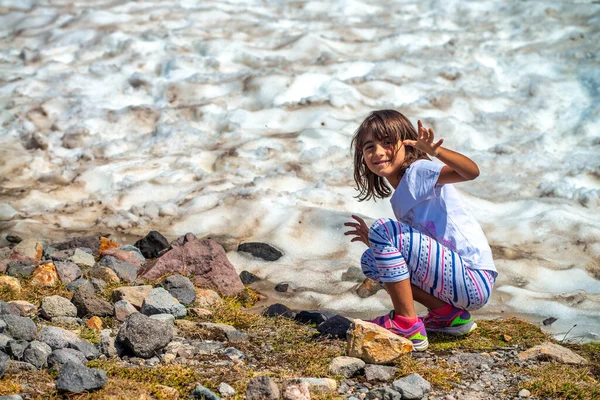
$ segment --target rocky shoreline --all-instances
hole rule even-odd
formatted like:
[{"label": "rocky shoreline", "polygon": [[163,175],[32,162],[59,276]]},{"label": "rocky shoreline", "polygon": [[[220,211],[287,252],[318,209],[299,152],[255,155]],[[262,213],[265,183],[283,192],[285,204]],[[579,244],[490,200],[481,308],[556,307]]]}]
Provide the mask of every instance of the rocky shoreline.
[{"label": "rocky shoreline", "polygon": [[[562,345],[552,341],[536,327],[513,318],[479,322],[480,328],[466,338],[433,336],[429,351],[414,354],[411,343],[371,324],[323,310],[292,310],[282,304],[271,304],[258,315],[247,310],[265,297],[251,288],[261,278],[243,270],[238,276],[218,241],[198,238],[189,233],[169,243],[159,232],[151,232],[133,245],[121,245],[105,237],[78,237],[62,243],[44,244],[33,238],[6,237],[13,244],[0,250],[0,399],[69,398],[139,398],[174,399],[185,398],[308,399],[313,398],[390,399],[599,398],[600,349],[598,345]],[[281,252],[265,243],[244,243],[236,249],[275,263]],[[343,279],[363,281],[356,294],[364,298],[381,289],[351,268]],[[287,282],[276,285],[276,291],[294,290]]]}]

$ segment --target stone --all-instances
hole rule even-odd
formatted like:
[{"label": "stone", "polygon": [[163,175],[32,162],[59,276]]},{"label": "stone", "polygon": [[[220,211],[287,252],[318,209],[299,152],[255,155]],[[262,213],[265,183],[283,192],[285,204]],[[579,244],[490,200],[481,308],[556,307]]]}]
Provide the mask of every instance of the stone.
[{"label": "stone", "polygon": [[376,400],[374,399],[383,400],[399,400],[404,399],[400,393],[389,387],[385,386],[378,389],[370,390],[366,395],[366,399],[371,400]]},{"label": "stone", "polygon": [[230,359],[234,361],[240,361],[246,358],[246,355],[241,351],[240,350],[233,347],[228,347],[223,350],[222,354]]},{"label": "stone", "polygon": [[531,392],[529,390],[525,389],[521,389],[518,393],[518,397],[521,398],[529,398],[531,396]]},{"label": "stone", "polygon": [[92,369],[73,363],[66,363],[61,368],[55,384],[57,391],[61,392],[76,393],[86,392],[99,389],[105,386],[108,378],[105,372],[99,369]]},{"label": "stone", "polygon": [[555,361],[560,363],[582,365],[588,364],[588,361],[584,358],[564,347],[550,342],[546,342],[527,350],[518,355],[518,358],[522,361],[531,360],[550,361]]},{"label": "stone", "polygon": [[105,237],[100,237],[100,246],[98,252],[99,255],[103,254],[106,250],[111,249],[118,248],[119,244],[116,242],[109,239]]},{"label": "stone", "polygon": [[115,341],[115,337],[111,336],[111,329],[106,329],[101,331],[100,341],[98,344],[98,348],[101,354],[103,354],[109,358],[117,356],[120,352],[116,345]]},{"label": "stone", "polygon": [[84,288],[80,288],[75,293],[71,301],[77,307],[77,315],[81,318],[89,316],[98,316],[103,317],[112,316],[114,312],[114,309],[112,304],[97,296]]},{"label": "stone", "polygon": [[365,367],[365,362],[359,358],[343,356],[335,357],[328,365],[328,370],[331,375],[339,375],[348,378],[360,373]]},{"label": "stone", "polygon": [[2,351],[0,351],[0,378],[2,378],[5,372],[7,366],[7,362],[11,359],[10,358],[7,354]]},{"label": "stone", "polygon": [[342,281],[357,282],[362,282],[364,281],[366,277],[362,271],[362,269],[354,266],[350,266],[346,272],[342,273],[341,279]]},{"label": "stone", "polygon": [[383,289],[383,286],[377,282],[367,277],[364,281],[356,290],[357,295],[362,298],[366,298],[375,295],[379,290]]},{"label": "stone", "polygon": [[67,290],[72,292],[76,292],[79,288],[83,287],[90,292],[95,293],[102,291],[106,287],[106,283],[100,279],[94,278],[90,280],[82,278],[77,279],[66,285]]},{"label": "stone", "polygon": [[51,296],[43,297],[40,308],[42,317],[51,320],[55,317],[77,317],[77,309],[73,303],[67,299],[63,297],[56,295]]},{"label": "stone", "polygon": [[68,317],[58,316],[60,317],[55,317],[51,319],[51,322],[57,324],[66,325],[72,327],[78,327],[82,325],[83,323],[82,319],[77,317]]},{"label": "stone", "polygon": [[286,386],[283,395],[284,400],[310,400],[311,398],[309,386],[308,382],[301,382],[296,384],[290,384]]},{"label": "stone", "polygon": [[220,398],[215,393],[211,391],[207,388],[202,385],[197,385],[195,389],[192,391],[191,395],[193,399],[214,400],[219,400]]},{"label": "stone", "polygon": [[96,278],[106,282],[110,284],[117,284],[121,283],[121,279],[120,279],[115,271],[110,268],[97,266],[92,269],[92,275]]},{"label": "stone", "polygon": [[273,379],[267,376],[259,376],[251,379],[247,385],[246,396],[246,400],[275,400],[279,399],[280,395],[279,389],[277,385]]},{"label": "stone", "polygon": [[11,276],[18,278],[29,278],[38,267],[37,263],[33,263],[27,260],[14,260],[9,262],[7,268],[6,273]]},{"label": "stone", "polygon": [[284,305],[279,303],[275,303],[266,308],[262,315],[270,317],[282,316],[288,318],[295,318],[296,313],[288,307]]},{"label": "stone", "polygon": [[115,316],[118,321],[123,322],[130,315],[136,312],[138,312],[136,308],[129,302],[125,300],[118,300],[114,305],[114,312]]},{"label": "stone", "polygon": [[13,395],[8,395],[0,396],[0,400],[23,400],[22,396],[21,396],[17,394],[11,394]]},{"label": "stone", "polygon": [[16,252],[20,254],[35,260],[40,261],[42,257],[43,253],[43,245],[35,239],[31,238],[22,241],[16,245],[13,249],[13,254]]},{"label": "stone", "polygon": [[12,310],[14,311],[13,314],[18,315],[24,317],[35,317],[38,311],[38,307],[32,303],[22,300],[15,300],[8,302]]},{"label": "stone", "polygon": [[219,294],[213,290],[210,289],[196,288],[196,297],[194,303],[196,305],[204,308],[216,305],[222,303],[223,301]]},{"label": "stone", "polygon": [[364,370],[365,374],[365,377],[368,382],[376,382],[378,381],[387,382],[392,380],[398,370],[396,367],[379,365],[370,364],[365,366]]},{"label": "stone", "polygon": [[36,367],[26,362],[14,360],[9,360],[6,365],[6,374],[20,374],[23,372],[33,372],[37,371]]},{"label": "stone", "polygon": [[86,322],[86,326],[91,329],[96,331],[100,331],[102,327],[102,321],[99,317],[95,316],[93,316]]},{"label": "stone", "polygon": [[78,248],[77,247],[69,258],[69,261],[77,265],[78,267],[86,269],[93,267],[95,264],[95,260],[93,255],[86,252]]},{"label": "stone", "polygon": [[163,235],[156,231],[151,231],[143,238],[139,240],[135,243],[135,247],[137,247],[145,258],[156,258],[160,252],[168,248],[169,244],[167,240]]},{"label": "stone", "polygon": [[20,242],[24,239],[18,235],[9,235],[11,234],[5,236],[6,240],[10,243],[15,244],[21,243]]},{"label": "stone", "polygon": [[113,290],[112,294],[112,298],[113,302],[117,302],[123,300],[128,302],[138,309],[141,309],[144,299],[149,295],[153,288],[151,285],[145,285],[143,286],[126,286],[117,288]]},{"label": "stone", "polygon": [[2,300],[0,300],[0,315],[10,315],[8,314],[18,315],[19,313],[18,309],[13,305]]},{"label": "stone", "polygon": [[238,330],[230,325],[219,323],[203,322],[197,324],[198,328],[205,332],[209,336],[206,338],[213,340],[225,340],[233,343],[237,343],[244,342],[248,341],[248,335]]},{"label": "stone", "polygon": [[47,344],[54,350],[65,348],[71,348],[80,351],[88,359],[98,358],[99,352],[94,345],[80,338],[74,333],[58,327],[50,326],[44,326],[38,334],[38,340]]},{"label": "stone", "polygon": [[171,314],[154,314],[149,316],[151,319],[160,321],[164,323],[167,323],[169,326],[174,327],[174,325],[175,317]]},{"label": "stone", "polygon": [[288,283],[280,283],[276,285],[274,289],[279,292],[287,292],[290,286],[290,284]]},{"label": "stone", "polygon": [[177,389],[168,386],[162,385],[156,385],[155,387],[156,395],[158,399],[171,400],[179,400],[180,397]]},{"label": "stone", "polygon": [[81,366],[85,366],[87,364],[87,360],[84,354],[79,351],[75,349],[67,348],[63,348],[61,349],[57,349],[52,351],[47,360],[48,367],[53,369],[58,370],[65,364],[68,363],[81,364]]},{"label": "stone", "polygon": [[318,325],[317,330],[321,334],[326,336],[330,336],[340,338],[346,338],[346,333],[350,327],[351,321],[347,318],[343,316],[339,315],[334,315],[322,323]]},{"label": "stone", "polygon": [[202,318],[210,318],[213,314],[210,310],[204,309],[195,307],[197,308],[191,308],[187,310],[190,315]]},{"label": "stone", "polygon": [[121,248],[115,249],[110,249],[103,252],[102,255],[104,257],[109,256],[113,257],[119,261],[122,261],[133,265],[137,268],[141,267],[146,261],[142,254],[137,250],[132,250],[128,251]]},{"label": "stone", "polygon": [[77,279],[81,277],[82,273],[80,267],[76,264],[72,262],[68,261],[54,261],[54,265],[58,274],[58,276],[61,282],[66,285]]},{"label": "stone", "polygon": [[253,283],[261,280],[258,276],[248,271],[242,271],[239,275],[240,279],[244,285],[249,285]]},{"label": "stone", "polygon": [[5,351],[14,359],[17,360],[22,361],[25,350],[29,344],[26,340],[10,340],[5,347]]},{"label": "stone", "polygon": [[52,353],[52,349],[45,343],[33,340],[25,350],[23,356],[23,361],[27,362],[33,365],[38,369],[47,368],[47,360],[48,356]]},{"label": "stone", "polygon": [[160,352],[171,340],[173,333],[173,329],[167,324],[160,321],[154,320],[140,313],[134,313],[129,316],[119,330],[117,336],[116,343],[121,344],[124,348],[129,350],[136,356],[144,358],[149,358],[154,356]]},{"label": "stone", "polygon": [[457,364],[466,369],[472,370],[477,369],[481,367],[481,365],[488,364],[492,361],[490,357],[482,354],[476,353],[469,353],[460,351],[448,358],[448,364]]},{"label": "stone", "polygon": [[420,399],[430,392],[431,388],[430,383],[418,374],[414,373],[397,380],[392,383],[392,388],[397,391],[402,395],[402,399],[411,400],[416,400]]},{"label": "stone", "polygon": [[327,394],[332,394],[336,393],[337,389],[337,383],[334,379],[326,378],[293,378],[284,380],[286,384],[299,384],[304,383],[308,384],[310,392],[314,394],[322,395]]},{"label": "stone", "polygon": [[218,388],[219,393],[224,397],[229,397],[234,396],[236,392],[235,389],[228,384],[224,382],[221,382]]},{"label": "stone", "polygon": [[14,315],[0,315],[0,319],[6,323],[6,328],[4,329],[4,333],[16,340],[24,340],[29,342],[35,339],[37,331],[35,324],[31,318],[18,316]]},{"label": "stone", "polygon": [[237,296],[245,289],[233,266],[229,261],[222,247],[215,241],[208,239],[198,239],[193,234],[189,233],[175,240],[169,249],[157,259],[146,264],[140,270],[140,277],[150,280],[154,280],[166,275],[177,273],[193,277],[194,284],[199,287],[212,289],[224,296]]},{"label": "stone", "polygon": [[371,323],[357,319],[353,321],[348,333],[346,354],[351,357],[355,357],[360,358],[368,363],[375,364],[387,364],[397,359],[403,354],[409,353],[414,349],[411,341],[403,337],[394,334],[383,328]]},{"label": "stone", "polygon": [[32,286],[45,287],[53,287],[57,286],[60,282],[56,268],[52,262],[49,262],[42,264],[33,272],[32,277],[30,282]]},{"label": "stone", "polygon": [[74,254],[74,249],[67,249],[65,250],[56,250],[51,254],[50,259],[50,260],[55,261],[60,261],[65,262],[70,261],[70,257]]},{"label": "stone", "polygon": [[21,286],[19,281],[17,278],[10,276],[0,276],[0,289],[7,290],[12,293],[18,296],[21,292]]},{"label": "stone", "polygon": [[190,279],[184,276],[177,274],[166,277],[161,283],[161,286],[166,290],[182,304],[192,304],[196,297],[196,291],[194,286]]},{"label": "stone", "polygon": [[92,250],[93,254],[98,254],[100,246],[100,239],[95,236],[90,236],[86,237],[79,237],[73,238],[68,241],[51,245],[58,250],[63,250],[79,248],[88,248]]},{"label": "stone", "polygon": [[557,321],[557,318],[553,317],[551,317],[544,319],[542,322],[544,326],[548,326],[552,324],[556,321]]},{"label": "stone", "polygon": [[99,267],[109,268],[113,270],[116,274],[120,280],[130,283],[135,282],[137,277],[138,271],[138,267],[135,265],[128,262],[122,261],[112,256],[108,255],[103,257],[98,264]]},{"label": "stone", "polygon": [[149,316],[155,314],[171,314],[177,318],[183,317],[187,315],[187,311],[184,305],[180,303],[162,287],[158,287],[153,289],[145,299],[140,310],[141,313]]},{"label": "stone", "polygon": [[327,320],[335,315],[333,312],[324,310],[305,310],[307,311],[302,311],[296,314],[295,320],[301,323],[308,324],[314,324],[318,326]]},{"label": "stone", "polygon": [[283,253],[269,244],[258,242],[246,242],[248,243],[243,243],[238,246],[238,252],[246,252],[251,254],[255,257],[260,258],[267,261],[275,261],[282,257]]}]

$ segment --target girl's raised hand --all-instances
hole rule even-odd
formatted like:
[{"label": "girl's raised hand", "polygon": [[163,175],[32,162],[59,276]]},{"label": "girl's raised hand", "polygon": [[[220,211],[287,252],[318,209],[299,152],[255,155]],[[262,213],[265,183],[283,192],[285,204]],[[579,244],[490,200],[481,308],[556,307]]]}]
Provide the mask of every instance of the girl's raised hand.
[{"label": "girl's raised hand", "polygon": [[352,218],[358,222],[350,222],[344,223],[344,225],[350,227],[354,228],[354,230],[351,230],[344,233],[344,235],[351,235],[356,236],[350,240],[352,242],[358,241],[362,242],[368,246],[370,246],[368,238],[369,230],[368,226],[366,224],[363,219],[355,215],[352,215]]},{"label": "girl's raised hand", "polygon": [[432,129],[426,129],[422,124],[420,120],[418,120],[418,133],[417,140],[404,140],[403,143],[405,145],[411,146],[423,151],[430,156],[435,157],[438,153],[438,149],[441,145],[443,143],[443,139],[441,139],[436,143],[434,143],[434,133]]}]

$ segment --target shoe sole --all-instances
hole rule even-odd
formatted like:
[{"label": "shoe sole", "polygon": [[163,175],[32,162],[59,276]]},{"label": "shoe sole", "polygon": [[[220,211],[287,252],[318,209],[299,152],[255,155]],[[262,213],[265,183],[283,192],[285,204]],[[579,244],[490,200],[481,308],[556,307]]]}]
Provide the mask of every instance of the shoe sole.
[{"label": "shoe sole", "polygon": [[418,344],[414,344],[413,342],[413,347],[414,351],[420,352],[425,351],[428,347],[429,343],[427,337],[426,339],[422,341]]},{"label": "shoe sole", "polygon": [[477,324],[474,322],[466,324],[460,325],[454,327],[440,328],[438,329],[426,327],[427,332],[432,332],[448,334],[454,336],[460,336],[465,335],[473,331],[477,328]]}]

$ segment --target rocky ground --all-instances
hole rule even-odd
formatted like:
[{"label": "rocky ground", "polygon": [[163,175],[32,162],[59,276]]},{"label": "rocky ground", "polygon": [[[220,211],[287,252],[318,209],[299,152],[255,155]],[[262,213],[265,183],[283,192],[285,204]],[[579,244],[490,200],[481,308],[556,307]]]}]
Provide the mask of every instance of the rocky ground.
[{"label": "rocky ground", "polygon": [[[553,342],[537,327],[514,318],[478,322],[479,328],[466,338],[430,335],[430,348],[424,353],[411,352],[411,343],[373,325],[322,310],[292,310],[281,304],[272,304],[253,313],[265,299],[253,287],[260,278],[245,271],[238,276],[219,243],[187,234],[169,244],[158,232],[152,232],[131,246],[122,246],[106,238],[81,237],[63,243],[43,244],[34,239],[8,238],[13,244],[0,251],[0,399],[109,398],[169,399],[188,398],[307,399],[311,398],[390,399],[600,398],[600,346],[596,344],[577,345]],[[275,263],[282,254],[264,243],[244,243],[237,249]],[[367,280],[357,289],[357,296],[369,296],[379,288]],[[343,279],[364,279],[356,269],[350,269]],[[289,284],[281,283],[275,290],[289,290]]]}]

